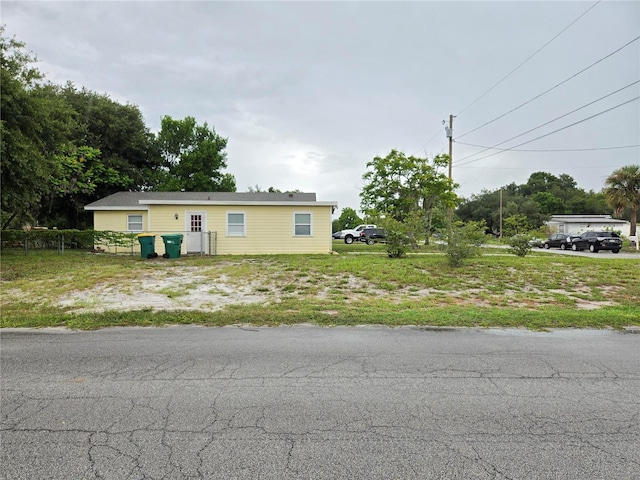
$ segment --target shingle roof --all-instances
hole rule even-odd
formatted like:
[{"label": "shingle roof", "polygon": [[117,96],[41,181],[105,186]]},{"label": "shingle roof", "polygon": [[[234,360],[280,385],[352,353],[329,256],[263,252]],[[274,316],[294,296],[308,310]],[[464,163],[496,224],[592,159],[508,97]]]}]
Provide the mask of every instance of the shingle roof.
[{"label": "shingle roof", "polygon": [[118,192],[84,206],[86,210],[108,207],[139,207],[147,203],[163,202],[190,203],[200,203],[205,204],[222,202],[227,203],[266,202],[289,203],[316,202],[316,193],[280,193],[262,192],[258,193],[238,192]]}]

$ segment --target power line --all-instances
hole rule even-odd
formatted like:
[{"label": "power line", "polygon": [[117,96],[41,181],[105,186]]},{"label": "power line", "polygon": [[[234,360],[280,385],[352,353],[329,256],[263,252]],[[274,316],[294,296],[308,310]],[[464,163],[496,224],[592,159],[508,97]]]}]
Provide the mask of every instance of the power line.
[{"label": "power line", "polygon": [[599,0],[591,6],[562,30],[541,47],[532,54],[486,91],[477,98],[470,104],[461,110],[457,115],[458,116],[468,109],[485,96],[520,68],[551,43],[563,33],[567,30],[597,5],[599,4],[601,0]]},{"label": "power line", "polygon": [[535,141],[546,137],[571,127],[589,120],[625,105],[634,101],[640,99],[640,95],[627,101],[605,110],[586,118],[579,121],[553,131],[535,138],[506,149],[495,152],[480,158],[468,161],[457,165],[458,167],[464,165],[488,158],[514,149],[518,147]]},{"label": "power line", "polygon": [[622,149],[635,148],[640,147],[640,144],[629,145],[608,147],[588,148],[566,149],[525,149],[505,148],[487,147],[468,143],[460,142],[455,142],[464,145],[481,148],[486,148],[482,151],[490,150],[489,149],[501,151],[528,152],[566,152],[589,151],[609,150]]},{"label": "power line", "polygon": [[[498,143],[490,147],[480,147],[485,149],[484,150],[465,156],[457,161],[461,162],[468,158],[478,155],[488,150],[492,149],[510,141],[525,135],[552,123],[558,120],[596,103],[617,93],[630,87],[640,83],[640,80],[638,80],[601,97],[553,119],[524,132],[520,134]],[[456,143],[465,144],[456,140],[455,141]]]},{"label": "power line", "polygon": [[500,119],[539,98],[574,78],[603,61],[617,53],[638,40],[640,36],[638,36],[621,47],[601,58],[587,67],[574,74],[557,84],[518,106],[491,120],[457,137],[457,138],[461,138],[486,126]]},{"label": "power line", "polygon": [[[420,148],[419,150],[421,150],[427,146],[432,141],[442,132],[442,128],[440,127],[434,135],[421,147]],[[414,156],[416,152],[417,153],[416,151],[414,154]]]},{"label": "power line", "polygon": [[[458,116],[468,109],[486,95],[510,76],[556,39],[602,1],[603,0],[599,0],[586,10],[547,42],[532,54],[486,91],[459,112],[456,116]],[[438,129],[433,135],[419,150],[423,149],[428,145],[441,133],[441,129]]]}]

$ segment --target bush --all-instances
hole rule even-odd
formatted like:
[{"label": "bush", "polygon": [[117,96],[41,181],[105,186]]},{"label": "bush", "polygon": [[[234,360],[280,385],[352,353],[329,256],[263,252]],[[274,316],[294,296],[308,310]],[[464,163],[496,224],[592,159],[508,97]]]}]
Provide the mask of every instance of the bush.
[{"label": "bush", "polygon": [[19,246],[27,249],[35,248],[54,249],[63,247],[66,248],[89,248],[96,244],[98,244],[109,247],[122,247],[129,248],[135,240],[138,235],[134,233],[107,231],[83,230],[71,230],[35,229],[19,230],[3,230],[1,233],[2,247],[6,247]]},{"label": "bush", "polygon": [[521,234],[510,237],[509,242],[510,247],[509,252],[521,257],[525,257],[531,251],[532,247],[531,243],[534,238],[528,235]]},{"label": "bush", "polygon": [[387,236],[385,240],[386,244],[386,248],[389,258],[401,258],[405,256],[407,252],[412,248],[413,243],[409,234],[411,229],[409,225],[400,222],[391,218],[388,218],[377,221],[386,231]]},{"label": "bush", "polygon": [[448,264],[453,267],[458,267],[462,265],[465,259],[481,255],[480,246],[483,242],[485,236],[484,232],[486,228],[484,221],[480,222],[469,222],[465,224],[458,222],[454,223],[451,228],[444,232],[448,241],[443,245],[447,258]]}]

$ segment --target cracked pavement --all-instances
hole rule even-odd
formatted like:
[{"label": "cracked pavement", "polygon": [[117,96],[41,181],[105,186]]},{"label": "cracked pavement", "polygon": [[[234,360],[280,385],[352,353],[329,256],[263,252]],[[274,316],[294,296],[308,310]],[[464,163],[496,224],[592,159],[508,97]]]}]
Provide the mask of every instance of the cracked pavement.
[{"label": "cracked pavement", "polygon": [[640,335],[613,331],[561,330],[546,333],[514,330],[329,327],[301,326],[269,328],[221,327],[116,328],[87,332],[54,329],[32,330],[3,329],[0,337],[1,383],[1,479],[389,479],[628,479],[640,477]]}]

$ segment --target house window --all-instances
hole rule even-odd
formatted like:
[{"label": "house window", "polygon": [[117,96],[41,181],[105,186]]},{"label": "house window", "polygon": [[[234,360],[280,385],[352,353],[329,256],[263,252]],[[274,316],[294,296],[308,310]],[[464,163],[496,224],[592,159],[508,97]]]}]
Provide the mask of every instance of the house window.
[{"label": "house window", "polygon": [[245,213],[239,213],[235,212],[233,213],[227,213],[227,236],[245,236]]},{"label": "house window", "polygon": [[143,216],[141,215],[128,215],[127,218],[127,230],[130,231],[143,231]]},{"label": "house window", "polygon": [[294,236],[311,236],[312,232],[311,225],[312,221],[312,217],[311,213],[294,213]]}]

